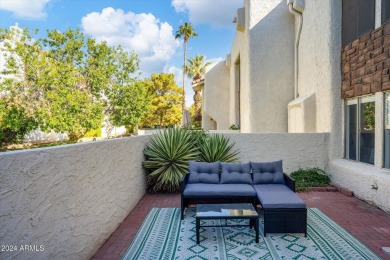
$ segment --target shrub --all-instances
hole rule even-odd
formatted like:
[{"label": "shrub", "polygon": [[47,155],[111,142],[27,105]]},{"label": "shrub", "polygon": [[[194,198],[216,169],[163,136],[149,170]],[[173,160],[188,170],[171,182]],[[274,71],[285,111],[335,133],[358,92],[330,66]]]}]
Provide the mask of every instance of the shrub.
[{"label": "shrub", "polygon": [[205,138],[203,142],[199,144],[199,151],[200,161],[207,162],[215,162],[219,161],[224,162],[234,162],[238,161],[238,154],[239,154],[238,150],[233,150],[234,143],[230,143],[228,138],[223,135],[219,134],[212,134]]},{"label": "shrub", "polygon": [[171,128],[160,132],[153,137],[145,149],[144,152],[146,159],[143,163],[144,167],[149,170],[147,174],[148,190],[151,192],[174,192],[179,190],[179,183],[183,175],[189,171],[189,161],[196,161],[198,158],[198,149],[194,138],[189,131],[179,128]]},{"label": "shrub", "polygon": [[238,151],[232,149],[234,145],[229,143],[229,138],[216,134],[208,136],[204,130],[190,130],[182,128],[170,128],[159,132],[153,136],[150,142],[145,148],[144,153],[146,159],[143,163],[143,167],[147,169],[148,192],[175,192],[179,190],[179,184],[183,175],[189,172],[189,161],[195,161],[214,162],[218,161],[229,162],[234,162],[238,160]]},{"label": "shrub", "polygon": [[323,170],[322,170],[318,168],[311,168],[304,170],[305,169],[300,169],[291,173],[291,178],[295,180],[296,184],[296,190],[298,191],[302,191],[307,190],[308,187],[324,187],[329,186],[330,179]]}]

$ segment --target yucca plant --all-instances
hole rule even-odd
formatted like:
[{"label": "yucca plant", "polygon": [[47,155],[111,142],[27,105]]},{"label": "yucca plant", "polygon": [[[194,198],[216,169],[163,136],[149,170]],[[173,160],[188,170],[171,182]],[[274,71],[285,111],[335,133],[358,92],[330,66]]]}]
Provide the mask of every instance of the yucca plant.
[{"label": "yucca plant", "polygon": [[233,150],[234,143],[230,143],[228,138],[223,135],[219,134],[211,134],[200,144],[199,149],[199,153],[200,161],[209,162],[215,162],[219,161],[224,162],[234,162],[238,161],[238,154],[239,154],[238,150]]},{"label": "yucca plant", "polygon": [[149,170],[147,174],[148,190],[152,192],[174,192],[179,190],[179,183],[183,175],[189,171],[189,161],[196,161],[198,158],[198,149],[196,143],[196,141],[188,130],[177,128],[171,128],[160,132],[153,137],[143,152],[147,160],[142,163],[144,167]]}]

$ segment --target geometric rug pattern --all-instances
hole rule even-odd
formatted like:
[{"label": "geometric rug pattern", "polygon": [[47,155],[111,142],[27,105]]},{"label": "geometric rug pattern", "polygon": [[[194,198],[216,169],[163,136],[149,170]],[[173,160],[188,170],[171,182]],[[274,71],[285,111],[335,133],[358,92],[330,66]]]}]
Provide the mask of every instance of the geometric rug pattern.
[{"label": "geometric rug pattern", "polygon": [[[255,230],[248,227],[208,227],[200,229],[200,243],[196,245],[195,217],[195,208],[186,209],[184,221],[180,221],[180,208],[152,208],[129,248],[121,259],[187,259],[206,260],[213,259],[218,260],[230,259],[234,260],[239,259],[380,259],[377,255],[318,209],[314,208],[308,208],[308,234],[306,238],[303,234],[268,234],[264,239],[263,232],[263,215],[259,211],[260,231],[259,243],[255,243]],[[219,225],[224,224],[225,220],[202,220],[201,225]],[[227,224],[247,224],[247,220],[229,220]]]}]

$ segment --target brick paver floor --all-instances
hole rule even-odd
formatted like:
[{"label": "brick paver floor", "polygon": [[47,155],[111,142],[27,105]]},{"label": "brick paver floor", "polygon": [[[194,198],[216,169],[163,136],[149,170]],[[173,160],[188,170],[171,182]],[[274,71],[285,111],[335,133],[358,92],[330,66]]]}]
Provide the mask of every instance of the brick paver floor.
[{"label": "brick paver floor", "polygon": [[[390,259],[390,255],[381,251],[381,247],[390,247],[390,215],[377,208],[366,203],[354,197],[348,197],[338,192],[307,192],[298,194],[306,202],[308,207],[314,207],[318,208],[340,225],[346,229],[377,254],[384,259]],[[157,195],[146,194],[139,202],[108,240],[105,242],[92,259],[98,260],[103,259],[119,259],[124,254],[131,243],[147,214],[152,207],[180,207],[180,196],[177,194],[155,194]]]}]

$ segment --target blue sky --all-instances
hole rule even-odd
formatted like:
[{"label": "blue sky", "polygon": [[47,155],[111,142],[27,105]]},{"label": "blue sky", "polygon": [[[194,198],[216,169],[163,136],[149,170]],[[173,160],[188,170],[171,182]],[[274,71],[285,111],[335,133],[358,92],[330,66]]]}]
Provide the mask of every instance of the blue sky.
[{"label": "blue sky", "polygon": [[[223,60],[230,50],[235,31],[235,26],[232,22],[238,8],[242,6],[242,0],[0,0],[0,27],[4,29],[17,23],[19,27],[38,28],[43,36],[47,30],[56,29],[63,31],[69,28],[80,28],[87,36],[106,41],[111,45],[121,44],[125,49],[134,50],[139,56],[141,60],[141,71],[147,76],[154,72],[158,73],[163,72],[174,73],[179,86],[182,86],[183,42],[174,39],[175,33],[181,24],[191,21],[200,37],[190,39],[188,47],[187,57],[192,57],[196,54],[204,54],[207,60],[216,61]],[[193,103],[192,97],[193,93],[190,83],[190,79],[186,79],[186,101],[188,106]]]}]

